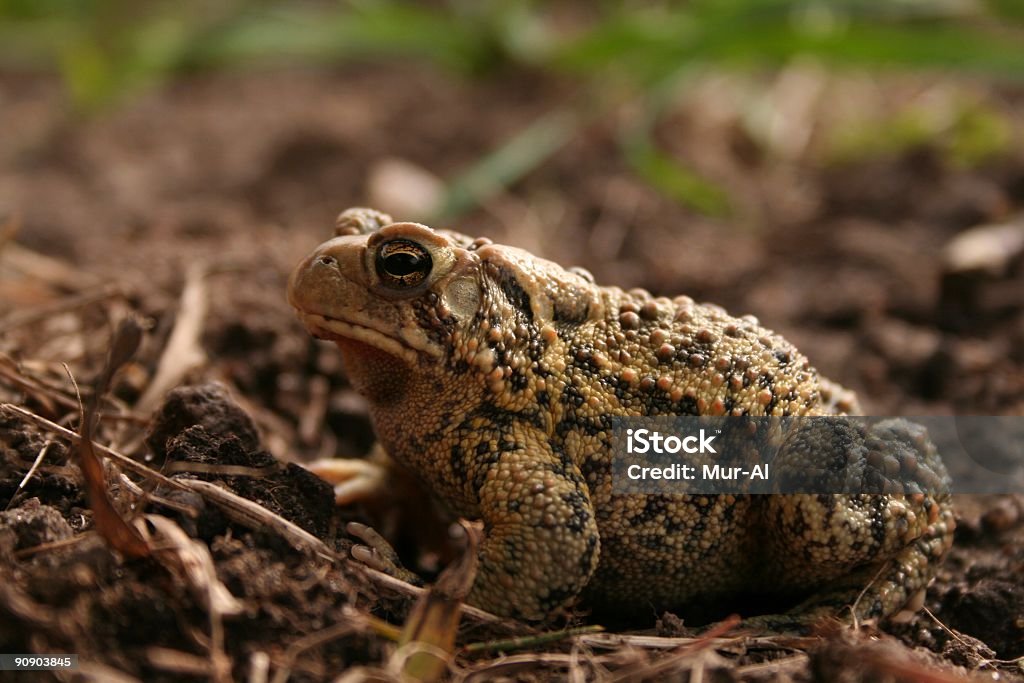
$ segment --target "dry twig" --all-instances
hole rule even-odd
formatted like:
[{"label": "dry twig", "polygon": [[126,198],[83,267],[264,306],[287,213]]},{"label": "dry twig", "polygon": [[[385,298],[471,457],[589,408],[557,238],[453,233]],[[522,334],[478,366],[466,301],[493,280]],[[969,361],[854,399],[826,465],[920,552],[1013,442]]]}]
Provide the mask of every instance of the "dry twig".
[{"label": "dry twig", "polygon": [[135,407],[139,412],[147,413],[155,409],[169,390],[180,384],[186,374],[206,361],[206,356],[200,343],[202,331],[209,299],[205,276],[205,269],[199,265],[194,265],[188,269],[175,324],[157,367],[156,373]]}]

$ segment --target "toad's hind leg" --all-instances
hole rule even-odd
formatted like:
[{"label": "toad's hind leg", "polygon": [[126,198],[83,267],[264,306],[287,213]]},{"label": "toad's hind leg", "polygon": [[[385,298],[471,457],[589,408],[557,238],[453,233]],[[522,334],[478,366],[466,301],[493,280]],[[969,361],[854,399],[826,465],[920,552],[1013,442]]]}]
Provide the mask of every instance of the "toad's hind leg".
[{"label": "toad's hind leg", "polygon": [[940,515],[940,520],[929,526],[925,534],[892,557],[882,562],[861,567],[838,579],[831,581],[822,589],[785,613],[756,616],[743,621],[743,627],[764,630],[806,633],[824,619],[833,618],[845,623],[854,624],[916,612],[923,606],[926,588],[933,577],[938,564],[949,548],[953,523],[951,510],[947,507]]},{"label": "toad's hind leg", "polygon": [[[891,616],[914,600],[934,576],[936,566],[951,545],[954,521],[947,491],[949,478],[923,428],[903,420],[889,420],[869,426],[837,418],[807,420],[786,438],[775,460],[779,467],[805,471],[830,467],[840,462],[845,494],[774,495],[762,498],[760,548],[767,557],[758,578],[763,585],[795,594],[817,586],[817,592],[789,614],[807,621],[829,613],[849,620]],[[892,493],[901,490],[915,493]]]}]

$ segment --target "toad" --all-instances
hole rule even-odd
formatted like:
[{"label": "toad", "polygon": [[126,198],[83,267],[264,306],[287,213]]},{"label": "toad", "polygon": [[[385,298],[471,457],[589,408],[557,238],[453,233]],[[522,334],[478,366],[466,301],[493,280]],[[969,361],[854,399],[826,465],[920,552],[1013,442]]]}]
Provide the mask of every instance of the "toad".
[{"label": "toad", "polygon": [[[806,416],[856,414],[856,397],[820,376],[798,349],[748,316],[735,318],[719,307],[596,284],[587,271],[565,268],[520,249],[392,218],[370,209],[351,209],[340,215],[335,237],[316,248],[292,273],[288,299],[311,334],[337,344],[350,382],[366,397],[376,434],[389,456],[412,471],[453,513],[485,523],[479,571],[468,602],[501,615],[537,621],[577,601],[625,612],[710,603],[746,593],[785,596],[797,604],[790,613],[801,619],[831,614],[859,619],[879,618],[919,607],[937,565],[951,545],[954,522],[948,494],[936,492],[908,494],[680,495],[615,494],[612,483],[611,420],[616,417],[667,415]],[[945,469],[925,433],[913,424],[895,419],[856,431],[844,447],[872,464],[895,458],[945,480]]]}]

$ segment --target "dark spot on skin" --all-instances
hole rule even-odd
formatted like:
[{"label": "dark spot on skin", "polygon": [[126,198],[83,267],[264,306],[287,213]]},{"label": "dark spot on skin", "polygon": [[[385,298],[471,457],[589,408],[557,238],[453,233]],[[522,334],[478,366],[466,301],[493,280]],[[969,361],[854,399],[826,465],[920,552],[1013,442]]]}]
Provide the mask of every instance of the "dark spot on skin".
[{"label": "dark spot on skin", "polygon": [[553,462],[545,462],[541,467],[546,471],[550,472],[560,478],[569,478],[567,469],[568,463],[560,458]]},{"label": "dark spot on skin", "polygon": [[417,326],[424,331],[433,342],[444,345],[450,337],[456,326],[456,321],[454,317],[447,315],[440,318],[436,307],[424,300],[413,302],[412,307],[417,319]]},{"label": "dark spot on skin", "polygon": [[656,550],[664,548],[665,535],[649,534],[641,537],[640,540],[640,544],[647,548]]},{"label": "dark spot on skin", "polygon": [[690,415],[695,416],[700,414],[697,408],[697,401],[694,397],[684,396],[678,401],[671,400],[669,393],[659,392],[639,393],[631,395],[633,405],[640,405],[644,407],[643,413],[650,416],[663,415]]},{"label": "dark spot on skin", "polygon": [[673,537],[683,532],[687,527],[683,520],[673,517],[666,517],[663,523],[663,528],[667,536]]},{"label": "dark spot on skin", "polygon": [[824,509],[830,512],[834,510],[837,504],[836,496],[827,494],[817,494],[816,497],[817,502],[822,505]]},{"label": "dark spot on skin", "polygon": [[573,414],[568,414],[555,425],[554,432],[556,436],[559,440],[563,440],[569,434],[575,431],[578,418]]},{"label": "dark spot on skin", "polygon": [[883,511],[887,504],[887,497],[883,496],[859,496],[860,499],[867,498],[872,508],[871,521],[871,527],[872,537],[875,542],[875,547],[881,547],[885,542],[888,532],[885,519],[883,515]]},{"label": "dark spot on skin", "polygon": [[590,307],[590,302],[579,296],[565,296],[555,300],[553,304],[553,321],[557,323],[577,324],[583,322],[589,317]]},{"label": "dark spot on skin", "polygon": [[584,404],[585,398],[578,387],[569,383],[563,391],[560,397],[560,402],[566,404],[574,406],[578,408]]},{"label": "dark spot on skin", "polygon": [[[473,440],[478,440],[481,434],[497,426],[504,425],[527,424],[543,430],[545,424],[544,415],[538,410],[530,410],[514,411],[503,408],[490,403],[485,403],[478,406],[466,416],[459,429],[468,431],[476,435]],[[483,418],[489,425],[482,428],[475,428],[471,425],[475,420]]]},{"label": "dark spot on skin", "polygon": [[[527,292],[515,278],[513,274],[506,271],[500,271],[497,281],[500,290],[512,305],[518,314],[519,314],[529,323],[533,323],[533,315],[530,298]],[[503,321],[507,324],[515,321]]]},{"label": "dark spot on skin", "polygon": [[593,482],[606,481],[611,475],[612,466],[610,460],[594,458],[589,458],[583,462],[580,468],[583,477],[589,482]]},{"label": "dark spot on skin", "polygon": [[586,527],[591,518],[590,505],[584,494],[578,491],[571,492],[562,494],[561,499],[572,509],[572,514],[566,523],[566,527],[575,534],[581,534]]},{"label": "dark spot on skin", "polygon": [[[479,492],[486,482],[487,473],[491,467],[499,461],[503,450],[501,440],[496,444],[492,445],[489,441],[480,441],[475,450],[475,457],[466,465],[471,473],[473,490]],[[465,436],[460,441],[469,440]]]},{"label": "dark spot on skin", "polygon": [[555,430],[558,431],[564,431],[563,435],[572,432],[579,432],[588,436],[595,436],[603,432],[611,433],[612,425],[612,416],[605,414],[595,416],[586,416],[586,417],[574,415],[558,424],[561,425],[571,421],[573,428],[568,430]]},{"label": "dark spot on skin", "polygon": [[642,524],[653,520],[666,512],[668,507],[667,502],[663,496],[649,495],[646,500],[644,509],[632,519],[637,524]]},{"label": "dark spot on skin", "polygon": [[597,556],[598,534],[592,534],[588,536],[586,547],[580,559],[580,572],[582,576],[588,576],[592,570]]},{"label": "dark spot on skin", "polygon": [[452,473],[456,481],[466,481],[468,473],[466,466],[465,454],[463,448],[458,444],[451,446],[449,462]]}]

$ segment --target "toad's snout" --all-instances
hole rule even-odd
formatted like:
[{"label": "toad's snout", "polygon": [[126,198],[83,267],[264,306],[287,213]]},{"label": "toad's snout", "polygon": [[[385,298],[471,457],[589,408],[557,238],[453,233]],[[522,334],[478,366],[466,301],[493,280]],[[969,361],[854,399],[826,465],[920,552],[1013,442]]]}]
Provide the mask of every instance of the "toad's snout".
[{"label": "toad's snout", "polygon": [[352,243],[360,240],[349,237],[339,237],[323,243],[301,261],[290,275],[287,292],[289,303],[300,312],[312,313],[334,317],[339,311],[334,310],[354,291],[365,291],[365,283],[360,282],[363,271],[360,255],[361,247]]}]

